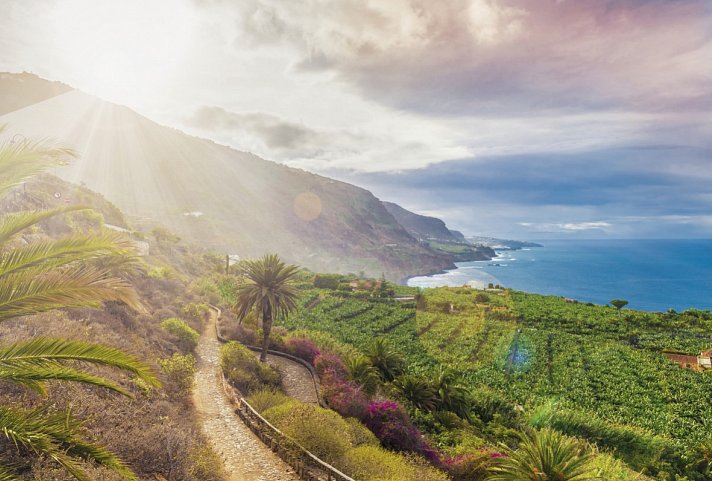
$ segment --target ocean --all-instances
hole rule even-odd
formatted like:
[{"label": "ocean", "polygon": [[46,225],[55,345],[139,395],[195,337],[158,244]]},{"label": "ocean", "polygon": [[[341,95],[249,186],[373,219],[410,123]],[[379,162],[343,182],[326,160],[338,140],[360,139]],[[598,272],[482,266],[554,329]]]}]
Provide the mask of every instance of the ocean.
[{"label": "ocean", "polygon": [[665,311],[671,308],[680,311],[690,308],[712,309],[712,240],[647,240],[562,240],[538,241],[543,247],[499,252],[499,256],[491,261],[468,262],[458,263],[456,269],[437,275],[410,278],[407,285],[425,287],[445,285],[458,286],[469,283],[475,286],[486,286],[489,282],[518,290],[565,297],[603,305],[613,299],[620,298],[630,301],[627,308],[650,311]]}]

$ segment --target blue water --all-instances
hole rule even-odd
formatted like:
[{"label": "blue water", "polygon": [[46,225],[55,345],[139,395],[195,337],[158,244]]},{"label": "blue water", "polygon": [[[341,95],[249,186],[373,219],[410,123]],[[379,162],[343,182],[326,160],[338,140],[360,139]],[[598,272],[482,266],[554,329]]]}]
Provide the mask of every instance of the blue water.
[{"label": "blue water", "polygon": [[411,278],[408,285],[427,287],[441,285],[460,286],[469,282],[476,286],[483,286],[490,282],[518,290],[565,297],[603,305],[616,297],[629,300],[629,308],[650,311],[664,311],[672,308],[679,311],[689,308],[712,309],[712,240],[557,240],[540,242],[545,247],[514,251],[501,251],[499,257],[491,261],[458,263],[458,268],[441,275]]}]

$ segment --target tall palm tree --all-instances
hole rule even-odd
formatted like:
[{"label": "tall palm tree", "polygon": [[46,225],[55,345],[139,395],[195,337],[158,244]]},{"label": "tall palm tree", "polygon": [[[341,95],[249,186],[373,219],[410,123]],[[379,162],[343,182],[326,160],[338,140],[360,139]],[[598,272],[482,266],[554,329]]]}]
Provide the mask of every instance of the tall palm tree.
[{"label": "tall palm tree", "polygon": [[274,319],[287,315],[297,307],[298,292],[294,285],[295,277],[300,270],[297,266],[285,264],[276,254],[267,254],[260,259],[249,261],[245,261],[241,267],[241,271],[247,280],[238,289],[235,309],[240,323],[248,315],[251,310],[255,309],[262,323],[263,335],[262,352],[259,360],[265,363],[269,344],[269,337]]},{"label": "tall palm tree", "polygon": [[505,457],[498,458],[487,481],[590,481],[602,479],[595,474],[596,470],[590,465],[594,455],[585,452],[577,441],[549,428],[526,435],[521,433],[521,442],[518,448],[514,450],[505,446]]},{"label": "tall palm tree", "polygon": [[[122,301],[137,309],[142,309],[136,293],[128,283],[93,264],[112,256],[130,254],[132,245],[114,235],[94,235],[72,236],[57,240],[33,241],[23,244],[15,241],[23,232],[44,220],[80,208],[72,207],[38,212],[19,212],[0,216],[0,322],[14,318],[66,307],[99,306],[105,300]],[[79,382],[108,389],[126,395],[130,394],[115,383],[81,369],[81,364],[110,366],[133,374],[151,385],[157,386],[158,382],[150,370],[136,359],[114,348],[78,341],[37,338],[0,347],[0,381],[19,383],[42,394],[46,393],[45,381],[58,380]],[[43,408],[31,410],[0,404],[0,435],[26,454],[44,455],[61,465],[79,481],[88,481],[89,477],[82,468],[80,461],[93,461],[116,472],[126,479],[132,480],[137,478],[118,457],[98,444],[88,442],[82,438],[83,424],[68,411],[59,411]],[[64,163],[74,155],[72,151],[53,147],[45,142],[24,141],[0,145],[0,196],[23,181],[50,166]],[[0,463],[0,481],[19,481],[11,468]]]}]

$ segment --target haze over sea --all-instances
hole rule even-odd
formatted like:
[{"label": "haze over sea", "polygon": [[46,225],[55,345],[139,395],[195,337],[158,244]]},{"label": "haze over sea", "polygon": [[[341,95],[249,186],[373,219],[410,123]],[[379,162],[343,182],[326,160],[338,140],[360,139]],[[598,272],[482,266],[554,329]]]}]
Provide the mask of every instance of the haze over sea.
[{"label": "haze over sea", "polygon": [[443,274],[411,278],[407,285],[426,287],[445,285],[458,286],[470,282],[475,286],[485,286],[490,282],[517,290],[565,297],[603,305],[616,297],[630,301],[628,308],[651,311],[665,311],[671,308],[680,311],[690,308],[712,309],[712,239],[681,240],[561,240],[539,241],[544,247],[513,251],[501,251],[498,258],[488,261],[457,263],[458,268]]}]

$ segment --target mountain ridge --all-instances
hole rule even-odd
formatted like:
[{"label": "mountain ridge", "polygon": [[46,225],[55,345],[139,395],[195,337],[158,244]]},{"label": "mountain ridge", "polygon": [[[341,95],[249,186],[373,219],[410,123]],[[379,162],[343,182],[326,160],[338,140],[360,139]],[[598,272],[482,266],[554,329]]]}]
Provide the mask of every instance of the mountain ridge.
[{"label": "mountain ridge", "polygon": [[[4,136],[33,139],[50,137],[81,152],[80,158],[69,166],[55,169],[58,176],[101,193],[140,225],[164,224],[180,236],[214,250],[253,257],[268,251],[278,252],[287,259],[314,270],[359,273],[401,281],[410,276],[434,273],[454,267],[452,256],[432,249],[414,239],[371,192],[350,184],[286,166],[158,124],[126,107],[108,102],[60,84],[51,83],[30,74],[0,74],[0,92],[13,92],[12,98],[4,94],[0,98],[0,123],[10,126]],[[36,86],[29,89],[17,88],[19,84]]]}]

